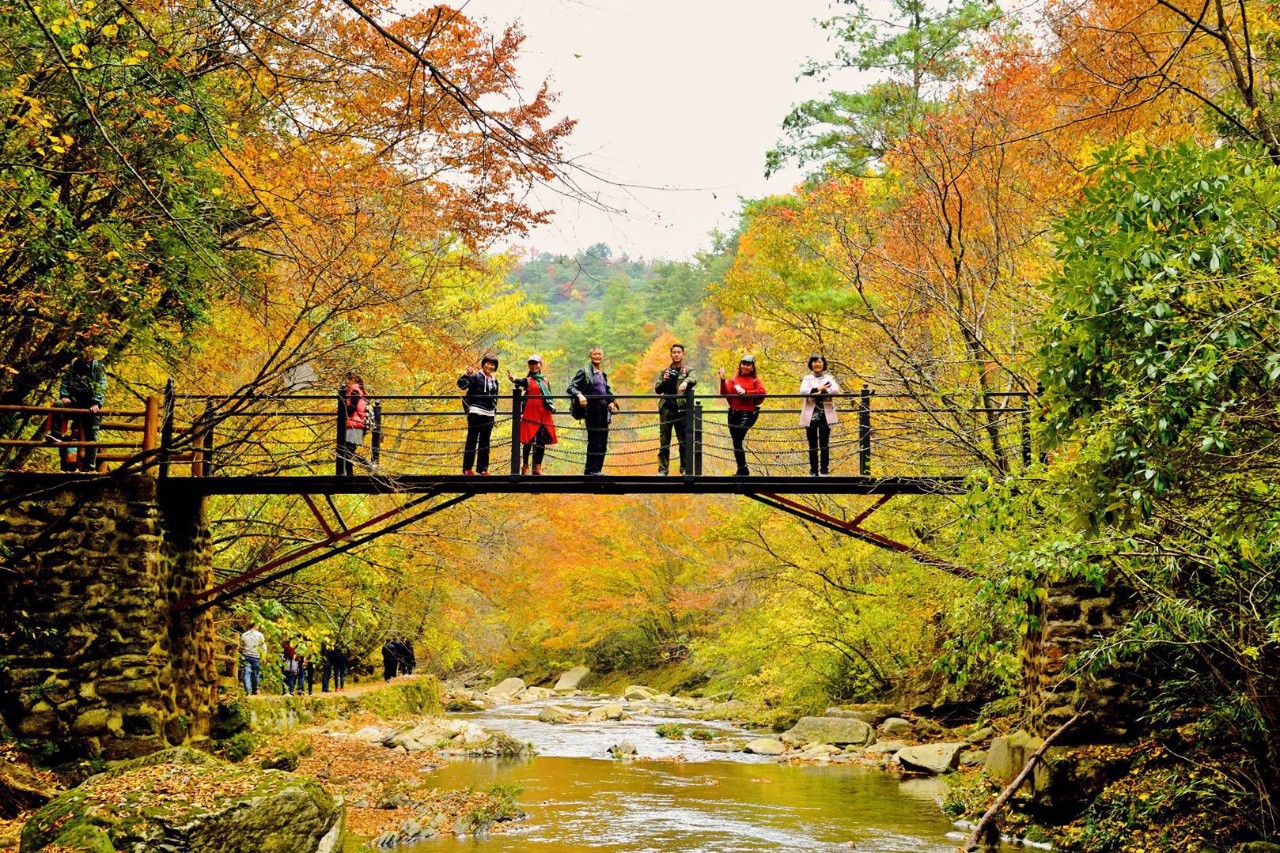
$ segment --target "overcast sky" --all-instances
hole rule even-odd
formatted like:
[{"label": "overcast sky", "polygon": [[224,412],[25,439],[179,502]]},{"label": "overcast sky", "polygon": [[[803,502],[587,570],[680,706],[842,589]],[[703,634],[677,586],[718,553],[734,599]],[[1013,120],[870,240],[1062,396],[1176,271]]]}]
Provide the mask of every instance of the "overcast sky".
[{"label": "overcast sky", "polygon": [[559,112],[579,120],[568,149],[587,170],[624,187],[584,178],[584,186],[626,213],[610,215],[556,195],[543,195],[543,205],[559,210],[553,224],[537,230],[523,245],[527,248],[567,254],[601,241],[633,257],[682,259],[707,246],[710,229],[732,225],[739,198],[786,192],[799,179],[799,172],[763,179],[764,155],[780,137],[780,123],[794,103],[822,93],[814,81],[795,81],[806,57],[828,55],[832,49],[813,19],[832,15],[831,0],[791,0],[787,3],[745,3],[740,0],[470,0],[461,6],[468,17],[485,19],[495,28],[519,20],[527,36],[521,64],[523,85],[534,87],[545,77],[559,94]]}]

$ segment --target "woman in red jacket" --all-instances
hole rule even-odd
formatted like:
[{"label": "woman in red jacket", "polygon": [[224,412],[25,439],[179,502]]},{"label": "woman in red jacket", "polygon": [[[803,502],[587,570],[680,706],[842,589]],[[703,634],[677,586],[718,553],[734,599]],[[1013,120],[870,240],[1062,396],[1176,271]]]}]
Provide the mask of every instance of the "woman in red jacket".
[{"label": "woman in red jacket", "polygon": [[732,379],[726,379],[725,369],[720,369],[720,393],[727,397],[729,406],[728,421],[737,467],[736,476],[749,476],[744,445],[746,434],[756,422],[762,402],[766,396],[766,389],[757,376],[754,356],[748,354],[743,356],[739,363],[737,373]]},{"label": "woman in red jacket", "polygon": [[531,355],[527,361],[529,371],[526,378],[516,379],[508,370],[508,377],[513,384],[525,390],[519,434],[519,440],[523,446],[521,475],[530,474],[530,459],[532,455],[532,475],[541,475],[546,446],[558,443],[553,419],[554,407],[549,384],[542,371],[542,360],[540,355]]},{"label": "woman in red jacket", "polygon": [[356,448],[362,445],[365,431],[368,424],[368,402],[361,377],[353,372],[348,374],[344,395],[345,427],[344,438],[338,461],[338,476],[351,476],[353,472],[353,461],[359,461],[361,465],[368,467],[366,461],[356,454]]}]

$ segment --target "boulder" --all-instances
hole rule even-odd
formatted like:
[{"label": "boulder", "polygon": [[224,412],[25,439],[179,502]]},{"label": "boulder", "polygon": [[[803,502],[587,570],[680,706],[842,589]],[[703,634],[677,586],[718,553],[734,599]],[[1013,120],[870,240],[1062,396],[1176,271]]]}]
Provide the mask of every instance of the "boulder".
[{"label": "boulder", "polygon": [[629,685],[624,692],[623,698],[629,700],[653,700],[657,694],[649,688],[637,685]]},{"label": "boulder", "polygon": [[526,683],[520,678],[512,677],[504,680],[498,684],[490,688],[486,693],[492,698],[510,701],[526,689]]},{"label": "boulder", "polygon": [[905,769],[937,775],[941,775],[955,768],[958,763],[960,751],[969,745],[963,743],[938,743],[918,746],[905,747],[895,754],[894,759]]},{"label": "boulder", "polygon": [[566,709],[556,706],[546,706],[540,712],[537,719],[541,722],[551,724],[563,724],[571,722],[575,719],[574,715]]},{"label": "boulder", "polygon": [[864,721],[854,718],[818,717],[803,717],[790,729],[781,736],[783,741],[795,743],[820,743],[840,745],[862,745],[874,742],[875,738],[871,725]]},{"label": "boulder", "polygon": [[590,669],[585,666],[578,666],[564,672],[560,677],[553,688],[556,693],[576,691],[590,673]]},{"label": "boulder", "polygon": [[190,750],[168,750],[117,766],[56,797],[23,826],[21,850],[36,853],[54,844],[81,851],[114,850],[179,850],[189,853],[333,853],[339,849],[343,823],[343,805],[331,798],[315,780],[282,771],[263,771],[227,764],[211,757],[193,758]]},{"label": "boulder", "polygon": [[555,695],[554,691],[549,688],[541,687],[528,687],[518,695],[521,702],[528,702],[543,701]]},{"label": "boulder", "polygon": [[987,757],[987,752],[983,750],[972,750],[963,753],[960,757],[960,765],[964,767],[969,767],[983,765]]},{"label": "boulder", "polygon": [[705,743],[703,747],[706,751],[713,752],[721,752],[726,753],[743,751],[744,745],[741,740],[731,739],[718,740]]},{"label": "boulder", "polygon": [[973,744],[981,743],[991,738],[995,733],[994,729],[990,727],[983,727],[974,731],[965,738],[968,743]]},{"label": "boulder", "polygon": [[906,719],[899,717],[889,717],[879,725],[879,731],[883,734],[892,737],[901,737],[910,736],[913,730],[912,724]]},{"label": "boulder", "polygon": [[751,711],[747,703],[741,700],[732,699],[712,704],[698,715],[703,720],[745,720]]},{"label": "boulder", "polygon": [[586,720],[590,722],[602,722],[608,720],[620,720],[626,718],[625,710],[623,705],[619,703],[612,703],[591,709],[586,716]]},{"label": "boulder", "polygon": [[1029,758],[1043,743],[1042,739],[1019,730],[1007,736],[993,738],[987,756],[984,768],[984,773],[1002,786],[1009,784],[1021,771]]},{"label": "boulder", "polygon": [[615,758],[621,758],[637,756],[637,747],[630,740],[623,740],[608,749],[609,754]]},{"label": "boulder", "polygon": [[827,708],[823,716],[836,718],[860,720],[872,726],[877,726],[890,717],[898,714],[898,710],[895,706],[879,703],[869,703],[851,706]]},{"label": "boulder", "polygon": [[748,753],[760,755],[777,756],[785,753],[785,746],[781,741],[769,738],[761,738],[750,741],[744,745],[743,751]]},{"label": "boulder", "polygon": [[21,765],[0,759],[0,817],[13,817],[21,812],[45,805],[54,795],[53,786],[32,771]]},{"label": "boulder", "polygon": [[895,740],[890,741],[880,741],[867,747],[865,751],[872,755],[878,755],[885,756],[894,754],[907,747],[906,742]]}]

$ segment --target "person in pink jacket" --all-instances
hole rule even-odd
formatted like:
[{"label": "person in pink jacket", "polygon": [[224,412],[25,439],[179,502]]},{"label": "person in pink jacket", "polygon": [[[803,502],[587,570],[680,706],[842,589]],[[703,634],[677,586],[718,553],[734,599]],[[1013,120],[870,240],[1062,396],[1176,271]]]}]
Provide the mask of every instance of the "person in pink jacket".
[{"label": "person in pink jacket", "polygon": [[826,369],[825,357],[815,353],[810,356],[808,362],[809,373],[802,378],[799,393],[805,396],[800,417],[800,425],[806,429],[810,471],[810,476],[829,476],[830,453],[829,448],[831,425],[837,422],[836,409],[832,395],[840,393],[840,386]]},{"label": "person in pink jacket", "polygon": [[763,383],[757,378],[755,359],[748,353],[741,358],[736,375],[727,380],[725,369],[720,369],[720,393],[727,398],[729,407],[728,422],[737,468],[735,476],[749,476],[744,444],[746,434],[756,422],[761,405],[767,393]]}]

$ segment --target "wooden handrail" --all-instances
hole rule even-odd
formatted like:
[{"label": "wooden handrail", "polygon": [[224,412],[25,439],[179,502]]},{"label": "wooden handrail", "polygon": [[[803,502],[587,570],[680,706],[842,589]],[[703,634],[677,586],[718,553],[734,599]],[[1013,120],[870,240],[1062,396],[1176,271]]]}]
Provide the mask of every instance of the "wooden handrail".
[{"label": "wooden handrail", "polygon": [[97,413],[85,408],[62,407],[56,406],[2,405],[0,405],[0,412],[13,412],[44,415],[51,414],[78,415],[95,414],[101,416],[140,418],[145,416],[145,411],[116,410],[100,409]]}]

